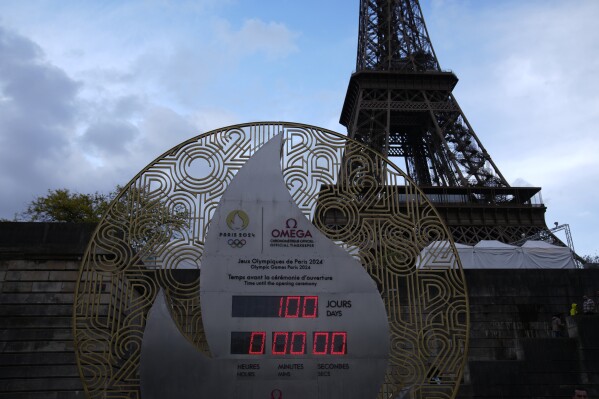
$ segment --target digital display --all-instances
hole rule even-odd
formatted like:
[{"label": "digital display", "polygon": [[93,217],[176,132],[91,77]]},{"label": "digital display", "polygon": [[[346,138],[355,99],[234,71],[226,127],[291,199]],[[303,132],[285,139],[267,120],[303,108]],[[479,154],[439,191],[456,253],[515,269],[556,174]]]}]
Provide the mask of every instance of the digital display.
[{"label": "digital display", "polygon": [[273,332],[272,337],[272,354],[281,355],[302,355],[306,353],[306,332]]},{"label": "digital display", "polygon": [[[347,332],[343,331],[327,332],[321,331],[312,333],[312,344],[308,346],[307,339],[308,335],[307,332],[291,331],[279,331],[271,333],[271,342],[269,354],[276,355],[306,355],[309,347],[312,355],[347,355]],[[266,355],[266,332],[251,332],[231,332],[231,354],[258,355]]]},{"label": "digital display", "polygon": [[347,354],[347,332],[313,332],[313,346],[312,353],[316,355],[343,355]]},{"label": "digital display", "polygon": [[266,332],[231,332],[231,354],[238,354],[261,355],[265,353]]},{"label": "digital display", "polygon": [[318,318],[318,296],[232,296],[232,317],[242,317],[246,318],[255,317],[299,318]]}]

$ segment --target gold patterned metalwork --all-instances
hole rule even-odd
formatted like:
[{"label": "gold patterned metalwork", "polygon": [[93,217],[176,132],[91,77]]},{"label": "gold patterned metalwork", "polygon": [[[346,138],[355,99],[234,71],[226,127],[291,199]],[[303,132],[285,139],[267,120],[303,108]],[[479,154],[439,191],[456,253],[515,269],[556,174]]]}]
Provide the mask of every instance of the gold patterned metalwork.
[{"label": "gold patterned metalwork", "polygon": [[313,126],[279,122],[262,122],[225,127],[193,138],[164,153],[134,177],[114,201],[94,233],[81,265],[74,310],[74,336],[81,377],[89,398],[138,398],[140,352],[146,317],[160,287],[166,294],[172,316],[180,330],[198,350],[209,356],[209,349],[204,336],[199,298],[200,263],[211,218],[222,195],[235,174],[264,143],[282,131],[285,140],[281,156],[281,169],[289,191],[304,214],[326,235],[359,259],[378,286],[387,310],[391,335],[390,362],[379,399],[393,398],[403,391],[413,398],[453,398],[457,392],[466,356],[469,318],[465,281],[451,237],[436,211],[423,194],[403,172],[371,150],[337,133]]}]

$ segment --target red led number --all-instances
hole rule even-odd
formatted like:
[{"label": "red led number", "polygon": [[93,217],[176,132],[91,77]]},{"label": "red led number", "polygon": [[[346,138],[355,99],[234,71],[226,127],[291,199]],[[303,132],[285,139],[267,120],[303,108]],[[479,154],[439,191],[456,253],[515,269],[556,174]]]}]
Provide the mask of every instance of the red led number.
[{"label": "red led number", "polygon": [[333,332],[331,341],[330,354],[333,355],[342,355],[346,354],[346,350],[347,332]]},{"label": "red led number", "polygon": [[280,297],[279,304],[279,308],[278,315],[279,317],[283,317],[284,302],[285,298],[286,297]]},{"label": "red led number", "polygon": [[343,355],[347,354],[347,332],[314,332],[313,337],[313,348],[312,353],[316,355]]},{"label": "red led number", "polygon": [[[295,331],[280,331],[272,333],[272,339],[271,354],[276,355],[305,355],[307,351],[307,333]],[[312,349],[311,354],[316,355],[347,355],[347,332],[341,331],[330,332],[322,331],[313,333]],[[261,355],[265,355],[266,332],[232,332],[231,354],[238,354]]]},{"label": "red led number", "polygon": [[293,332],[291,335],[291,345],[290,354],[295,355],[300,355],[305,353],[306,341],[306,332]]},{"label": "red led number", "polygon": [[297,318],[299,317],[300,307],[300,297],[298,296],[289,296],[286,301],[285,318]]},{"label": "red led number", "polygon": [[286,354],[287,350],[288,342],[288,332],[273,332],[273,339],[272,354],[279,355]]},{"label": "red led number", "polygon": [[316,318],[318,309],[318,296],[281,296],[279,302],[278,317],[287,318]]},{"label": "red led number", "polygon": [[254,355],[259,355],[264,354],[266,332],[252,332],[250,337],[249,354]]},{"label": "red led number", "polygon": [[298,355],[305,354],[306,338],[306,332],[274,332],[273,337],[272,354],[279,355],[291,354],[292,355]]},{"label": "red led number", "polygon": [[302,316],[305,318],[316,318],[317,314],[318,304],[318,297],[316,296],[306,296],[308,297],[304,297],[304,299],[302,311]]},{"label": "red led number", "polygon": [[329,335],[329,333],[325,332],[315,332],[313,336],[313,348],[312,353],[316,355],[323,355],[327,354]]}]

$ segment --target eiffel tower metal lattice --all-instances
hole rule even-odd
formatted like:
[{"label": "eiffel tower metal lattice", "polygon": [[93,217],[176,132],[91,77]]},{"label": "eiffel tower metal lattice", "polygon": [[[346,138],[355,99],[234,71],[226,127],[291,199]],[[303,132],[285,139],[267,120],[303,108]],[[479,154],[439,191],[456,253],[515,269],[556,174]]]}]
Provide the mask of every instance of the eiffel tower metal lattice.
[{"label": "eiffel tower metal lattice", "polygon": [[452,93],[458,79],[454,73],[442,70],[429,37],[418,0],[361,0],[356,71],[351,77],[339,123],[347,128],[349,136],[375,149],[394,160],[421,187],[443,216],[456,242],[471,244],[487,239],[511,242],[547,229],[544,219],[545,207],[542,203],[539,187],[510,187],[473,130]]}]

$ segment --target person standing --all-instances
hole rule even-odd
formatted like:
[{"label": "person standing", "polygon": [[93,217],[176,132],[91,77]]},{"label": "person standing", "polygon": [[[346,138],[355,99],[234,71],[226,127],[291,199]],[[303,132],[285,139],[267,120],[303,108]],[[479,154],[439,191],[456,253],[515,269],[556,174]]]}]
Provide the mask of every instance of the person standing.
[{"label": "person standing", "polygon": [[557,314],[552,317],[551,323],[552,327],[552,334],[554,338],[558,338],[563,336],[562,331],[561,331],[564,324],[563,324],[561,319],[560,314]]},{"label": "person standing", "polygon": [[583,313],[586,315],[593,314],[595,310],[595,304],[593,300],[589,297],[587,296],[583,296]]},{"label": "person standing", "polygon": [[570,316],[576,316],[578,314],[578,310],[577,305],[576,303],[572,303],[569,313],[570,313]]}]

